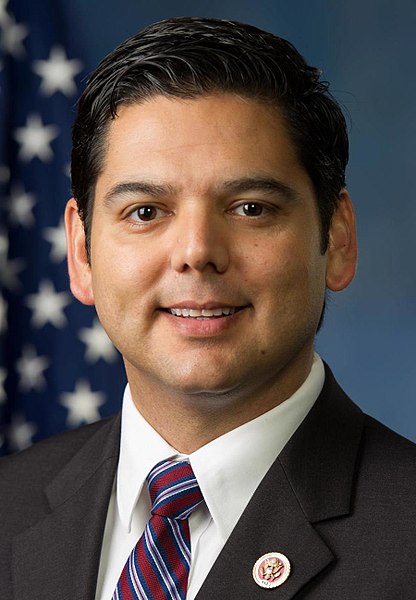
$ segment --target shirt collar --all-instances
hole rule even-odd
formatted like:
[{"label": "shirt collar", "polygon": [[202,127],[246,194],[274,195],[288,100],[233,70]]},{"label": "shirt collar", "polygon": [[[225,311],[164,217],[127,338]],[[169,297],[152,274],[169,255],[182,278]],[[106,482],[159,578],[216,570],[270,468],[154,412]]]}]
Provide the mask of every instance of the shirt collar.
[{"label": "shirt collar", "polygon": [[179,456],[177,451],[164,440],[143,417],[134,404],[129,385],[127,385],[124,393],[122,409],[120,454],[117,472],[117,504],[121,523],[126,530],[130,531],[132,515],[147,476],[151,469],[160,461]]},{"label": "shirt collar", "polygon": [[[199,484],[210,514],[224,540],[228,537],[257,487],[280,452],[306,416],[322,390],[324,379],[324,367],[321,359],[315,354],[312,369],[305,382],[291,397],[273,409],[212,441],[190,455],[189,460]],[[148,473],[158,461],[173,458],[188,458],[180,454],[162,438],[144,418],[134,405],[128,384],[123,397],[120,455],[117,473],[117,504],[121,522],[126,531],[130,530],[132,515]]]}]

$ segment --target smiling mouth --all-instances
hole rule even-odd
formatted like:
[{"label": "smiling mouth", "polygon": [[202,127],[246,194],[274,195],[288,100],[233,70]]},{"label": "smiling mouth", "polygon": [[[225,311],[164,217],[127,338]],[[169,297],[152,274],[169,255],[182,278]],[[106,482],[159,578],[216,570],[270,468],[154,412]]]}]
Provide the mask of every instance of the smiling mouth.
[{"label": "smiling mouth", "polygon": [[231,316],[247,307],[242,306],[240,307],[221,307],[210,309],[178,308],[175,307],[163,309],[163,311],[180,318],[202,320],[216,319]]}]

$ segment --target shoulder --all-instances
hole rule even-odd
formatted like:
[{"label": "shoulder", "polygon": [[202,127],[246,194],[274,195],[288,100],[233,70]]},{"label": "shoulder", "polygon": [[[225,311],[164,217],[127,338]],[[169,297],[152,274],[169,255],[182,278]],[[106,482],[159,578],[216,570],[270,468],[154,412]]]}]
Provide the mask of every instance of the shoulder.
[{"label": "shoulder", "polygon": [[364,432],[367,442],[376,448],[383,446],[383,448],[387,448],[394,453],[398,452],[405,455],[414,456],[416,453],[416,443],[415,443],[395,432],[387,426],[369,415],[365,415]]},{"label": "shoulder", "polygon": [[361,479],[366,482],[367,488],[372,486],[380,492],[385,501],[389,496],[397,499],[402,495],[411,497],[415,499],[415,517],[416,515],[416,444],[396,433],[372,417],[365,415],[362,443],[361,462]]},{"label": "shoulder", "polygon": [[[326,374],[324,387],[320,399],[320,405],[319,418],[325,426],[330,425],[335,431],[337,439],[344,433],[355,430],[355,438],[359,445],[358,458],[373,463],[373,468],[378,468],[385,471],[388,466],[393,466],[400,462],[403,469],[413,470],[416,466],[416,444],[400,435],[374,418],[362,412],[358,405],[349,398],[338,384],[328,366],[325,365]],[[342,452],[348,449],[340,446]]]},{"label": "shoulder", "polygon": [[32,492],[37,488],[42,488],[55,477],[68,462],[91,440],[96,437],[106,439],[101,434],[107,429],[112,429],[117,423],[118,417],[110,417],[80,428],[53,436],[35,444],[28,449],[4,458],[0,459],[0,479],[1,483],[0,498],[8,497],[12,493],[14,498],[19,490],[23,493],[30,488]]},{"label": "shoulder", "polygon": [[[324,472],[328,479],[327,484],[334,495],[336,489],[347,489],[346,480],[351,483],[351,500],[350,507],[355,514],[362,512],[368,522],[373,522],[378,516],[380,527],[384,519],[388,522],[414,519],[416,524],[416,444],[404,438],[362,411],[344,392],[337,383],[327,365],[325,383],[321,395],[305,421],[305,432],[300,437],[302,445],[297,444],[297,457],[308,454],[314,457],[309,460],[314,474]],[[392,506],[397,506],[399,510],[392,510]],[[308,484],[313,485],[309,477]],[[303,453],[299,455],[299,447]]]}]

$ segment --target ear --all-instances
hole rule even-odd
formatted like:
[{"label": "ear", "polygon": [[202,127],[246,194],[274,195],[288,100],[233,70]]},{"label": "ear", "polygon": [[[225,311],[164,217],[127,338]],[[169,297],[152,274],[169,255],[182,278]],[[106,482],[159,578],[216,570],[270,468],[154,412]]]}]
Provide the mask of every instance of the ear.
[{"label": "ear", "polygon": [[346,189],[342,189],[339,198],[339,203],[332,217],[329,233],[329,244],[327,253],[328,259],[326,277],[326,284],[329,289],[333,291],[340,291],[347,287],[354,277],[356,269],[357,257],[357,241],[354,211],[350,197]]},{"label": "ear", "polygon": [[67,242],[67,256],[71,290],[73,294],[82,304],[94,305],[94,299],[92,285],[91,271],[86,251],[84,226],[79,216],[78,211],[77,204],[74,198],[71,198],[66,205],[65,216],[65,223]]}]

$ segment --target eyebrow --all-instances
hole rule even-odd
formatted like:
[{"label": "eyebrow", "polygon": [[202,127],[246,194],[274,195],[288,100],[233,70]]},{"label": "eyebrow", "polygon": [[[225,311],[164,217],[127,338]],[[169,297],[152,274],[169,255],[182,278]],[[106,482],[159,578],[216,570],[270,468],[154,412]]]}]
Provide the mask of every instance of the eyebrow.
[{"label": "eyebrow", "polygon": [[[260,192],[272,194],[278,194],[291,203],[299,199],[299,194],[291,187],[279,180],[271,177],[259,177],[245,177],[226,181],[219,183],[216,187],[216,193],[221,194],[228,193]],[[122,182],[115,185],[104,195],[104,204],[110,206],[118,197],[126,195],[141,194],[157,198],[158,197],[175,195],[176,191],[173,185],[167,184],[161,184],[150,181],[133,181],[129,182]]]},{"label": "eyebrow", "polygon": [[264,192],[272,194],[278,194],[291,202],[298,200],[299,196],[296,190],[277,179],[270,177],[247,177],[228,181],[221,184],[220,188],[230,193],[240,193],[254,191]]},{"label": "eyebrow", "polygon": [[104,195],[104,204],[109,206],[120,196],[136,194],[144,194],[149,196],[158,197],[170,195],[174,194],[174,188],[170,185],[159,184],[149,181],[134,181],[130,182],[123,182],[115,185]]}]

